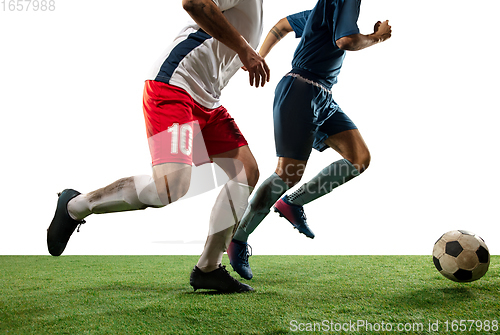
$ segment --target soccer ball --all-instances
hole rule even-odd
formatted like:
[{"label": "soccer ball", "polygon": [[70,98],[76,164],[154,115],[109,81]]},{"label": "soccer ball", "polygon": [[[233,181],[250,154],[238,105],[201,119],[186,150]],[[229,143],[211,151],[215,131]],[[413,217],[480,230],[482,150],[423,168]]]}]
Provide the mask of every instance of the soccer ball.
[{"label": "soccer ball", "polygon": [[481,278],[487,272],[490,261],[490,256],[489,251],[483,239],[471,232],[463,230],[453,230],[442,235],[435,244],[433,250],[433,258],[434,264],[437,269],[442,275],[451,280],[458,282],[470,282]]}]

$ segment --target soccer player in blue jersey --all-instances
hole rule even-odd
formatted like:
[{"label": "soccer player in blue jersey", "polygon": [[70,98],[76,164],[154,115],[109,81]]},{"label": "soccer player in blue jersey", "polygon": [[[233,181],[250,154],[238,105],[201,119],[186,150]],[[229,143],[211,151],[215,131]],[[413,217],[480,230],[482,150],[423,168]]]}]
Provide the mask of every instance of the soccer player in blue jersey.
[{"label": "soccer player in blue jersey", "polygon": [[[315,200],[357,176],[366,170],[370,162],[370,153],[357,127],[333,100],[331,88],[335,84],[347,51],[361,50],[391,38],[391,28],[387,21],[375,23],[373,34],[366,35],[360,34],[357,24],[361,0],[319,0],[314,9],[289,16],[280,20],[269,32],[260,50],[261,56],[265,57],[278,41],[291,31],[301,39],[293,57],[292,70],[282,78],[276,89],[273,109],[274,117],[275,142],[278,162],[275,172],[261,184],[250,202],[228,249],[231,265],[243,278],[251,279],[253,275],[248,262],[247,238],[268,214],[273,204],[276,211],[307,237],[314,238],[313,232],[309,229],[302,206]],[[312,179],[294,192],[279,199],[288,189],[299,182],[306,166],[312,147],[322,152],[329,147],[335,150],[344,158],[330,164]]]}]

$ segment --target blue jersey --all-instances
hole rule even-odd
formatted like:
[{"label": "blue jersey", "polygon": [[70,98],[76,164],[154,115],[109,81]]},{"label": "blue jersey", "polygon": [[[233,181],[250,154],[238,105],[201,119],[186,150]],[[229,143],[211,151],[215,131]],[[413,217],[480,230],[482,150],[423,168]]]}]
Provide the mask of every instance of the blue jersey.
[{"label": "blue jersey", "polygon": [[319,0],[314,9],[288,16],[287,18],[297,37],[301,38],[292,62],[293,72],[312,80],[318,82],[329,89],[337,82],[337,77],[340,71],[345,55],[345,51],[338,48],[336,42],[339,38],[359,33],[357,22],[359,16],[360,4],[361,0]]}]

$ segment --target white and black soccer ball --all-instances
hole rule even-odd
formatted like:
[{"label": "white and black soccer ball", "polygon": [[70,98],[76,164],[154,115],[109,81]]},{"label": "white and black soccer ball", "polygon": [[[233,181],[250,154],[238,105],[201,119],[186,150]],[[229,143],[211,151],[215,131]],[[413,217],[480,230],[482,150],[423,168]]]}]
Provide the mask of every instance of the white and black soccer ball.
[{"label": "white and black soccer ball", "polygon": [[490,256],[489,251],[483,239],[471,232],[463,230],[453,230],[442,235],[435,244],[433,250],[433,258],[434,264],[437,269],[442,275],[451,280],[458,282],[471,282],[479,279],[487,272],[490,261]]}]

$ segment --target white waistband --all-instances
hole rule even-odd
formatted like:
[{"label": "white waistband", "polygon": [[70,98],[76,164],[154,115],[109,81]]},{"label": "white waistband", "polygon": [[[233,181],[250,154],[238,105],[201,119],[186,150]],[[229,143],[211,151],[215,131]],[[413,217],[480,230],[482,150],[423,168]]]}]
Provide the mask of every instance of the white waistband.
[{"label": "white waistband", "polygon": [[305,78],[298,74],[294,73],[287,73],[286,76],[288,76],[301,79],[307,83],[320,88],[326,92],[331,93],[331,91],[327,89],[327,88],[320,84],[311,80]]}]

